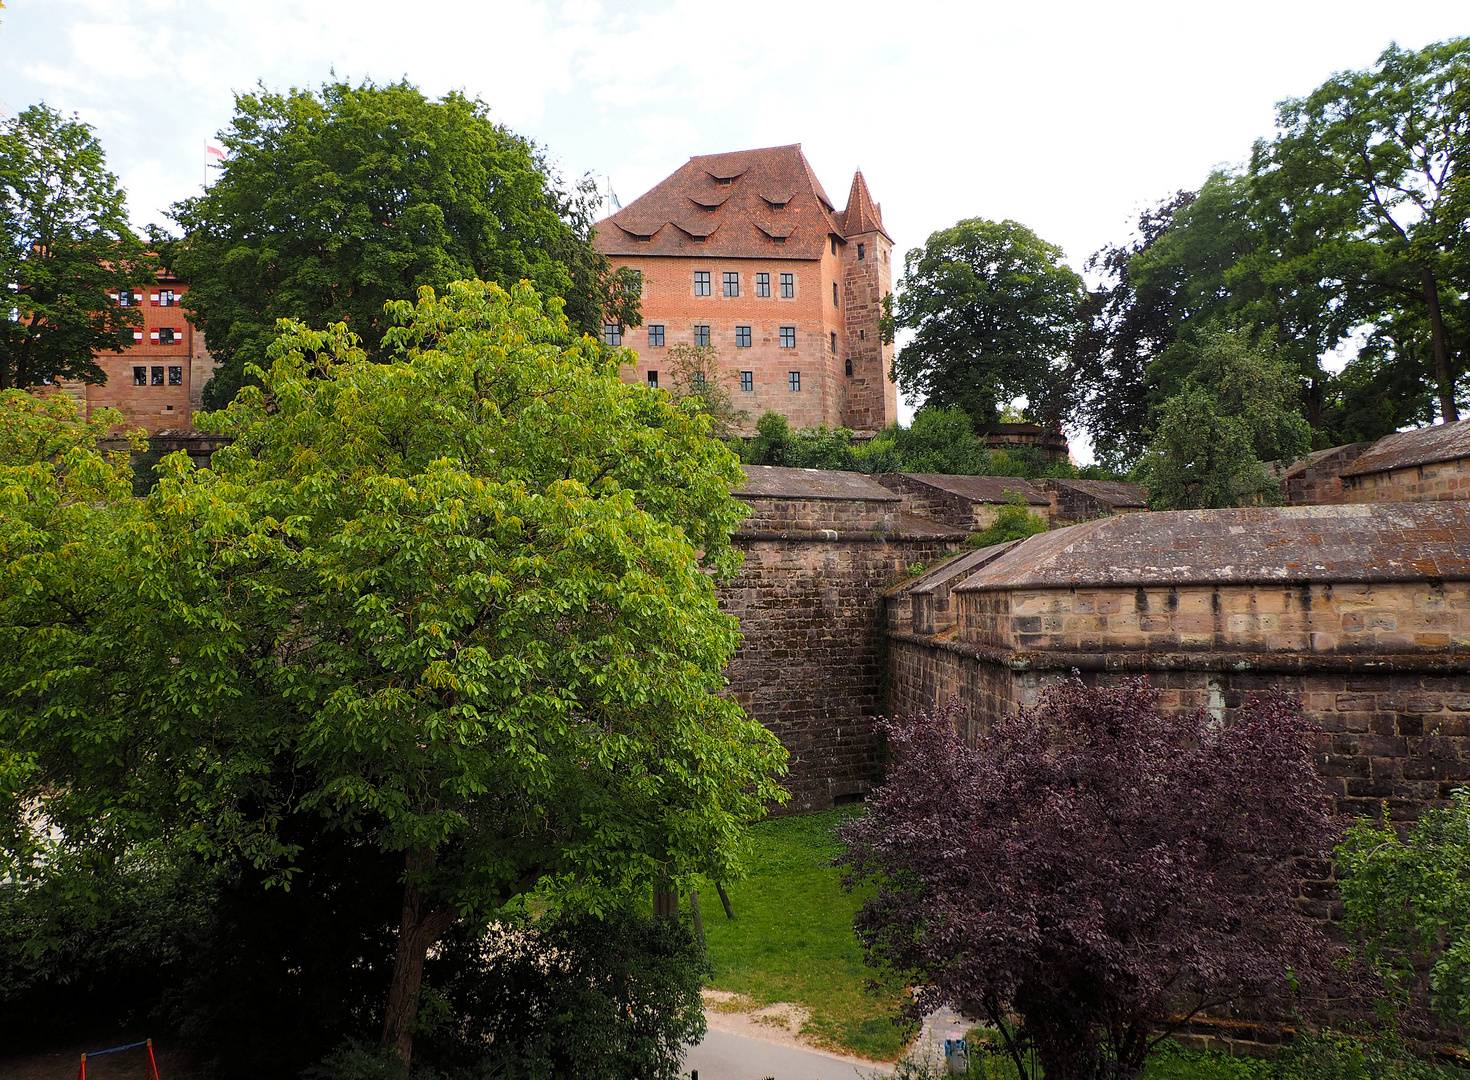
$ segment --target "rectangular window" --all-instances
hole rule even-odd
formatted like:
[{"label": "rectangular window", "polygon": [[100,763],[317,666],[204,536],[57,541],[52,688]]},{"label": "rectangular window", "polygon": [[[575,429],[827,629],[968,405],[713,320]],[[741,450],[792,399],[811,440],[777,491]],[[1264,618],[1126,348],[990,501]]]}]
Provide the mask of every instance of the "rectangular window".
[{"label": "rectangular window", "polygon": [[839,305],[839,292],[837,282],[832,282],[832,300],[834,307]]},{"label": "rectangular window", "polygon": [[770,273],[762,272],[756,274],[756,297],[767,298],[771,296],[770,281]]},{"label": "rectangular window", "polygon": [[782,298],[794,298],[794,274],[788,273],[782,273],[780,276],[780,294]]},{"label": "rectangular window", "polygon": [[740,387],[742,391],[747,392],[753,391],[753,371],[740,371]]},{"label": "rectangular window", "polygon": [[650,324],[648,328],[648,344],[651,346],[661,347],[665,345],[664,324]]},{"label": "rectangular window", "polygon": [[159,295],[159,302],[160,306],[169,307],[175,305],[175,293],[171,290],[162,290]]},{"label": "rectangular window", "polygon": [[723,295],[727,297],[738,297],[740,293],[739,273],[727,271],[723,273]]},{"label": "rectangular window", "polygon": [[691,392],[697,395],[703,395],[706,389],[706,376],[701,372],[696,371],[692,374],[690,382]]},{"label": "rectangular window", "polygon": [[173,386],[183,386],[182,366],[168,366],[168,385]]},{"label": "rectangular window", "polygon": [[696,296],[706,296],[710,295],[710,272],[695,272],[694,276]]},{"label": "rectangular window", "polygon": [[710,327],[707,325],[695,325],[694,332],[695,344],[701,346],[708,346],[710,343]]},{"label": "rectangular window", "polygon": [[164,385],[165,374],[163,366],[155,366],[151,368],[150,376],[151,374],[150,383],[154,386],[160,386]]},{"label": "rectangular window", "polygon": [[837,255],[837,240],[835,236],[829,236],[831,251],[833,255]]},{"label": "rectangular window", "polygon": [[119,305],[123,307],[134,306],[136,302],[135,295],[131,290],[124,290],[119,293],[117,297]]},{"label": "rectangular window", "polygon": [[603,334],[604,344],[610,346],[621,346],[621,340],[622,336],[620,324],[604,324],[603,329]]},{"label": "rectangular window", "polygon": [[788,377],[789,390],[792,392],[799,392],[801,389],[801,376],[799,371],[790,371]]},{"label": "rectangular window", "polygon": [[658,370],[649,370],[646,376],[648,388],[654,389],[658,388]]},{"label": "rectangular window", "polygon": [[735,328],[736,344],[736,348],[747,348],[751,347],[751,326],[738,326]]},{"label": "rectangular window", "polygon": [[834,330],[830,335],[830,351],[835,355],[837,351],[837,336]]},{"label": "rectangular window", "polygon": [[780,328],[780,344],[782,348],[796,348],[796,328],[793,326],[784,326]]},{"label": "rectangular window", "polygon": [[857,261],[865,261],[865,244],[861,242],[857,244]]},{"label": "rectangular window", "polygon": [[173,344],[175,340],[175,331],[173,328],[163,327],[158,330],[160,344]]},{"label": "rectangular window", "polygon": [[144,366],[134,366],[132,370],[133,374],[133,385],[138,386],[143,386],[147,384],[147,368]]}]

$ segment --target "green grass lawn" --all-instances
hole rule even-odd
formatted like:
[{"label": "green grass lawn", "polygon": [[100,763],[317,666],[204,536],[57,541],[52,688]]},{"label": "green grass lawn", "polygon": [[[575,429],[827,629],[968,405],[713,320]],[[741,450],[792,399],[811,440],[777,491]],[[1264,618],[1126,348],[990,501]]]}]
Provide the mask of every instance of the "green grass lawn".
[{"label": "green grass lawn", "polygon": [[825,864],[840,851],[831,830],[853,812],[840,810],[781,817],[755,825],[755,854],[749,878],[726,886],[737,919],[727,921],[712,885],[699,890],[709,953],[715,969],[711,987],[746,994],[760,1006],[783,1000],[799,1004],[812,1011],[806,1033],[834,1049],[889,1061],[901,1053],[913,1031],[893,1024],[902,1001],[901,987],[874,993],[863,988],[875,973],[863,965],[863,955],[852,929],[852,921],[866,894],[842,891],[839,870]]}]

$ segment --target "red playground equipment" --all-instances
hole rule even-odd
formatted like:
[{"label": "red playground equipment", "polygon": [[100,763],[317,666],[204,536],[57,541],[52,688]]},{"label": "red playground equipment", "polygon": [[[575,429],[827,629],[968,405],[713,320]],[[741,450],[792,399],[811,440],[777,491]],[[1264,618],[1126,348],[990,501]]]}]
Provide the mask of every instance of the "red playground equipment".
[{"label": "red playground equipment", "polygon": [[78,1080],[86,1080],[87,1057],[96,1057],[146,1046],[147,1059],[153,1080],[160,1080],[152,1045],[152,1039],[144,1040],[91,1053],[93,1054],[82,1053]]}]

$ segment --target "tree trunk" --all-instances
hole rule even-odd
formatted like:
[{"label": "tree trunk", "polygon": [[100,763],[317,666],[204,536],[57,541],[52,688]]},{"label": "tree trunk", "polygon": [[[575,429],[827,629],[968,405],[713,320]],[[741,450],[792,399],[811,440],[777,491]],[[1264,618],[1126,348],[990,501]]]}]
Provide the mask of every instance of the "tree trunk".
[{"label": "tree trunk", "polygon": [[418,879],[419,874],[433,866],[436,859],[435,852],[427,847],[406,852],[406,868],[401,925],[385,1016],[381,1047],[393,1050],[406,1066],[411,1057],[414,1024],[419,1006],[419,994],[427,952],[455,921],[458,912],[450,906],[425,910],[424,897]]},{"label": "tree trunk", "polygon": [[1421,265],[1420,275],[1423,293],[1429,312],[1436,380],[1438,384],[1442,422],[1449,423],[1460,419],[1455,401],[1454,382],[1450,371],[1448,341],[1440,304],[1437,283],[1430,268],[1426,265]]}]

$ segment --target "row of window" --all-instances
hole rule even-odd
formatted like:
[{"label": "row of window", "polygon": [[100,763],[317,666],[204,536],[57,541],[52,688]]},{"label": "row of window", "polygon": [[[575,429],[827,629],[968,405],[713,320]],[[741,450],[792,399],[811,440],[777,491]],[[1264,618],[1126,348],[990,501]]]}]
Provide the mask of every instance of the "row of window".
[{"label": "row of window", "polygon": [[[172,344],[183,339],[182,330],[176,328],[162,327],[149,332],[149,339],[152,344]],[[135,341],[142,341],[144,337],[144,331],[135,328],[133,335]]]},{"label": "row of window", "polygon": [[[665,324],[651,324],[647,327],[648,335],[648,345],[652,347],[664,347],[666,342]],[[623,336],[621,326],[617,324],[604,324],[603,331],[604,343],[610,346],[621,346]],[[735,344],[737,348],[752,348],[752,328],[748,325],[736,325],[735,330]],[[780,326],[779,339],[781,348],[796,348],[796,326]],[[706,346],[710,345],[710,325],[698,324],[692,327],[695,345]],[[834,330],[830,335],[830,350],[834,355],[837,351],[837,335]]]},{"label": "row of window", "polygon": [[[109,294],[121,306],[144,306],[145,294],[136,290],[124,290],[116,294]],[[148,294],[148,299],[152,306],[172,307],[177,305],[179,299],[173,290],[161,290],[156,293]]]},{"label": "row of window", "polygon": [[[744,392],[754,392],[754,371],[740,371],[740,389]],[[801,371],[788,371],[788,390],[792,392],[799,392],[801,388]],[[650,369],[646,374],[647,385],[651,389],[657,389],[659,384],[659,371]],[[700,393],[703,388],[703,376],[696,372],[691,388],[694,393]]]},{"label": "row of window", "polygon": [[[133,385],[138,386],[150,385],[155,386],[165,385],[165,366],[134,366],[132,370],[133,374]],[[167,366],[167,385],[174,386],[183,386],[183,366]]]},{"label": "row of window", "polygon": [[[722,295],[726,297],[739,297],[741,293],[740,272],[732,271],[722,272]],[[711,296],[711,273],[707,271],[695,271],[694,276],[694,295],[699,296]],[[755,275],[755,295],[759,298],[769,298],[772,294],[771,273],[758,271]],[[794,298],[794,273],[780,273],[778,283],[781,298]]]}]

